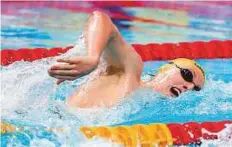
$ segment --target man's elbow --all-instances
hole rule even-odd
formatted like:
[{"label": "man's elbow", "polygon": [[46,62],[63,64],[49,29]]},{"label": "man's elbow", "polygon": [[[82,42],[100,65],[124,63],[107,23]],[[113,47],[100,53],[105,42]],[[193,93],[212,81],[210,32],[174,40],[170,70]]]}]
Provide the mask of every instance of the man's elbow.
[{"label": "man's elbow", "polygon": [[109,15],[101,11],[95,11],[94,10],[93,15],[103,19],[110,19],[110,17],[108,16]]},{"label": "man's elbow", "polygon": [[111,36],[112,37],[113,35],[113,33],[114,35],[116,31],[115,27],[116,28],[110,18],[106,13],[99,11],[94,11],[92,16],[97,23],[98,21],[99,28],[105,29],[104,30],[104,32],[108,32]]},{"label": "man's elbow", "polygon": [[106,13],[99,11],[94,11],[93,13],[93,17],[102,21],[110,25],[112,25],[112,22],[110,18]]}]

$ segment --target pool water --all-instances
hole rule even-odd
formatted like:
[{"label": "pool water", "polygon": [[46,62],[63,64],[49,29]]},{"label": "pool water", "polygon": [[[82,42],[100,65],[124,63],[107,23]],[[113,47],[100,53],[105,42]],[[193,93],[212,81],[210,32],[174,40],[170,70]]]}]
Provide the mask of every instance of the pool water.
[{"label": "pool water", "polygon": [[[168,123],[179,122],[177,123],[192,121],[200,122],[209,121],[232,120],[232,59],[196,60],[206,72],[206,77],[207,81],[204,89],[199,92],[188,92],[175,99],[167,99],[163,96],[149,89],[139,89],[131,95],[123,102],[111,108],[105,109],[92,109],[68,108],[65,104],[65,100],[80,84],[86,77],[70,82],[66,82],[58,86],[54,84],[56,80],[48,76],[47,70],[55,58],[49,58],[31,62],[26,62],[20,61],[5,67],[1,65],[1,120],[7,122],[20,126],[26,126],[25,131],[1,135],[1,146],[44,146],[48,147],[52,146],[81,146],[85,147],[92,146],[118,146],[118,145],[98,139],[88,141],[77,131],[79,127],[85,125],[89,126],[102,125],[128,125],[140,123],[146,124],[156,122]],[[38,47],[63,47],[75,43],[81,32],[83,24],[90,14],[90,12],[96,9],[104,11],[111,15],[112,19],[119,29],[125,39],[130,43],[137,43],[141,44],[152,43],[194,41],[201,40],[206,41],[214,39],[221,40],[232,39],[232,4],[224,2],[149,2],[143,3],[143,7],[137,6],[121,6],[116,4],[112,5],[108,1],[103,5],[96,2],[59,2],[59,5],[52,2],[39,3],[31,2],[34,5],[29,5],[25,2],[2,2],[1,49],[17,49],[25,47],[33,48]],[[153,61],[144,63],[143,80],[148,80],[152,77],[147,76],[146,73],[155,73],[159,67],[168,61]],[[214,141],[203,141],[202,146],[217,146],[224,145],[229,147],[232,143],[231,140],[218,140]],[[61,133],[54,133],[45,131],[44,127],[63,128],[67,131]],[[114,14],[119,14],[124,17],[120,17]]]}]

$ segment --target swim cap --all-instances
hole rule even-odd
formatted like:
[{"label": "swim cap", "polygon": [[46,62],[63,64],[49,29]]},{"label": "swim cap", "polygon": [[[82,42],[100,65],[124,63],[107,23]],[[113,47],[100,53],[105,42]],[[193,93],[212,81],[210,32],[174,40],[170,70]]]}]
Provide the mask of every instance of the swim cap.
[{"label": "swim cap", "polygon": [[205,73],[202,67],[193,60],[185,58],[178,58],[171,61],[171,62],[175,63],[177,65],[182,67],[183,66],[196,66],[199,70],[200,68],[200,70],[202,73],[205,79]]},{"label": "swim cap", "polygon": [[[181,67],[191,66],[195,66],[196,67],[201,71],[204,78],[205,80],[205,75],[204,71],[200,65],[198,64],[193,60],[185,58],[178,58],[170,61]],[[173,66],[170,64],[166,64],[162,66],[161,66],[158,71],[158,73],[162,73],[172,68]]]}]

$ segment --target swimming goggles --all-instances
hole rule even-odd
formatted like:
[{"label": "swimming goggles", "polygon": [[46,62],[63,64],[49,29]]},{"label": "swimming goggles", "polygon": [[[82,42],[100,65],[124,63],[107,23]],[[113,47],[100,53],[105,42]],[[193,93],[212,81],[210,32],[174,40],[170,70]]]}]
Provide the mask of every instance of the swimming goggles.
[{"label": "swimming goggles", "polygon": [[[196,85],[193,81],[193,73],[188,69],[182,68],[175,64],[176,63],[171,62],[168,64],[172,64],[175,65],[179,70],[180,68],[180,72],[182,77],[185,81],[195,84],[194,85],[193,89],[196,91],[200,91],[202,89],[200,87]],[[147,75],[154,76],[153,74],[149,74]]]}]

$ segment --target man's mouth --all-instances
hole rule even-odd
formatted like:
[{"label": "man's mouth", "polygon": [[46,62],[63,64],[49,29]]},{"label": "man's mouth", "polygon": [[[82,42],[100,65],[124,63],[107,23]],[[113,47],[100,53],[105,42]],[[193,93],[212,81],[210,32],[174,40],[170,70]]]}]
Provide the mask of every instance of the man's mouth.
[{"label": "man's mouth", "polygon": [[170,92],[176,97],[178,97],[180,95],[181,91],[179,88],[175,87],[171,87]]}]

